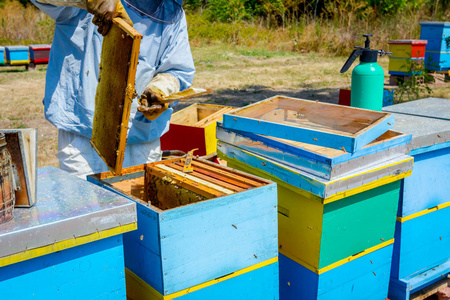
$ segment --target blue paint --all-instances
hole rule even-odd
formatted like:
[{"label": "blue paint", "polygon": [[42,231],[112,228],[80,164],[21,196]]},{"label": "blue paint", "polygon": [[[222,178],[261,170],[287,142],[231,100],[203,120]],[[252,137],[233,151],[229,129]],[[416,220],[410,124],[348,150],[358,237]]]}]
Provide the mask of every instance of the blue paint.
[{"label": "blue paint", "polygon": [[[428,40],[428,43],[426,47],[425,58],[425,62],[427,65],[427,68],[431,70],[441,71],[445,71],[450,69],[450,48],[447,44],[446,40],[450,35],[450,23],[446,22],[421,22],[421,38]],[[431,65],[428,65],[430,63],[429,59],[431,59]]]},{"label": "blue paint", "polygon": [[7,46],[6,48],[5,46],[6,62],[9,63],[9,64],[16,61],[25,61],[29,60],[29,50],[28,46]]},{"label": "blue paint", "polygon": [[246,143],[239,143],[239,147],[245,150],[250,151],[277,161],[294,166],[302,168],[315,175],[328,179],[331,177],[330,173],[337,164],[346,162],[360,157],[378,153],[384,151],[409,144],[411,140],[411,135],[404,135],[380,144],[369,145],[353,153],[346,152],[339,156],[335,157],[331,157],[327,155],[314,152],[263,136],[247,132],[225,129],[219,123],[217,126],[217,134],[219,141],[223,136],[226,143],[232,144],[232,135],[234,134],[238,137],[246,140]]},{"label": "blue paint", "polygon": [[309,129],[299,127],[295,127],[261,120],[252,119],[226,114],[223,117],[223,127],[226,129],[232,129],[242,131],[248,131],[250,128],[252,133],[291,140],[301,142],[337,149],[342,149],[342,146],[348,152],[355,152],[369,143],[391,128],[394,124],[394,114],[387,118],[381,123],[369,129],[363,133],[355,137],[346,136],[324,132],[316,131]]},{"label": "blue paint", "polygon": [[315,176],[306,173],[300,170],[289,167],[254,154],[251,155],[236,147],[223,143],[219,141],[218,146],[218,152],[230,158],[236,159],[252,167],[260,170],[286,183],[295,187],[300,188],[320,197],[325,199],[325,188],[326,190],[325,180]]},{"label": "blue paint", "polygon": [[[164,211],[150,205],[148,206],[128,195],[127,197],[137,202],[138,222],[138,230],[127,234],[124,239],[125,257],[125,266],[163,295],[168,295],[248,267],[278,256],[277,209],[277,194],[276,183],[264,186],[231,195],[204,201]],[[89,181],[102,185],[91,177]]]},{"label": "blue paint", "polygon": [[5,60],[4,56],[5,48],[0,46],[0,65],[5,65]]},{"label": "blue paint", "polygon": [[0,268],[0,288],[3,299],[71,299],[75,298],[84,299],[126,299],[124,264],[123,259],[122,236],[118,235],[109,238],[103,239],[36,258]]},{"label": "blue paint", "polygon": [[421,32],[420,39],[429,41],[426,47],[426,51],[437,51],[439,52],[450,51],[445,41],[446,37],[450,36],[450,22],[421,22]]},{"label": "blue paint", "polygon": [[439,150],[445,148],[450,147],[450,141],[448,141],[444,143],[436,144],[425,147],[414,149],[409,153],[409,155],[416,156],[416,155],[428,152]]},{"label": "blue paint", "polygon": [[394,91],[394,90],[385,89],[383,92],[383,107],[389,106],[393,105]]},{"label": "blue paint", "polygon": [[405,217],[450,201],[449,195],[450,187],[450,147],[414,155],[414,165],[411,176],[407,177],[402,180],[400,199],[399,205],[398,216]]},{"label": "blue paint", "polygon": [[279,272],[278,263],[274,263],[269,265],[218,283],[180,297],[174,298],[180,300],[219,300],[260,299],[275,300],[279,299]]},{"label": "blue paint", "polygon": [[446,260],[432,267],[432,268],[402,279],[397,279],[391,276],[389,287],[389,292],[388,297],[392,300],[409,300],[411,294],[447,277],[450,273],[450,260]]},{"label": "blue paint", "polygon": [[389,277],[393,245],[390,245],[368,254],[323,273],[319,275],[302,266],[281,254],[279,258],[280,270],[280,299],[318,299],[322,300],[347,299],[385,299],[388,292]]},{"label": "blue paint", "polygon": [[419,273],[432,267],[437,265],[442,261],[450,259],[450,232],[448,222],[450,219],[450,206],[442,209],[417,217],[402,223],[398,222],[396,227],[395,238],[395,247],[393,264],[392,269],[392,277],[399,279],[409,276],[415,273]]}]

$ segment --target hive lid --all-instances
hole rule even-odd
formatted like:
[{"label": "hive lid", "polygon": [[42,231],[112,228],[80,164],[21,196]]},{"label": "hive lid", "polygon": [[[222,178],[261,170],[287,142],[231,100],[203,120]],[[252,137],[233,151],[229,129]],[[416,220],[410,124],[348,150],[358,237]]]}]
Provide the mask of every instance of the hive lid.
[{"label": "hive lid", "polygon": [[412,101],[394,105],[383,109],[384,111],[396,113],[396,123],[393,129],[413,135],[410,148],[412,154],[430,151],[445,147],[450,147],[450,100],[438,98],[427,98],[419,100]]},{"label": "hive lid", "polygon": [[442,27],[443,26],[447,27],[450,26],[450,22],[442,22],[432,21],[429,21],[425,22],[420,22],[420,25],[423,26],[423,25],[430,26],[438,26]]},{"label": "hive lid", "polygon": [[124,157],[129,119],[132,100],[135,92],[135,75],[138,61],[140,42],[143,36],[120,18],[115,18],[110,32],[104,37],[102,46],[100,75],[95,98],[95,111],[93,123],[93,130],[91,144],[112,172],[116,174],[120,174],[122,167]]},{"label": "hive lid", "polygon": [[242,149],[299,169],[322,178],[330,180],[346,174],[355,173],[359,170],[388,160],[408,153],[407,147],[411,139],[411,135],[389,130],[378,138],[361,149],[352,154],[341,150],[275,138],[272,138],[240,131],[225,129],[219,124],[217,128],[217,139],[225,143],[233,145]]},{"label": "hive lid", "polygon": [[6,46],[5,48],[9,50],[28,50],[29,47],[27,46],[17,45],[15,46]]},{"label": "hive lid", "polygon": [[389,43],[387,44],[411,44],[416,45],[416,44],[420,45],[424,45],[428,44],[428,41],[426,40],[391,40],[387,42]]},{"label": "hive lid", "polygon": [[341,149],[347,152],[355,152],[374,140],[391,128],[394,123],[394,115],[388,113],[312,101],[281,96],[277,96],[233,111],[224,115],[223,122],[223,127],[227,129],[233,129],[305,143],[337,149]]},{"label": "hive lid", "polygon": [[30,48],[35,49],[49,49],[51,48],[51,44],[37,44],[35,45],[29,45]]}]

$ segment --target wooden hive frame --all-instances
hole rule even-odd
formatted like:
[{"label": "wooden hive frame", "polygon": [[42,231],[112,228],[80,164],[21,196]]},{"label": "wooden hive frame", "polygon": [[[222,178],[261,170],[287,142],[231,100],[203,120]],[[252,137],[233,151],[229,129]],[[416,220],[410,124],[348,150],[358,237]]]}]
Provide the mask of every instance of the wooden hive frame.
[{"label": "wooden hive frame", "polygon": [[104,38],[102,47],[100,72],[95,101],[95,111],[93,125],[93,130],[91,144],[108,167],[115,174],[121,174],[127,138],[128,126],[132,101],[135,93],[134,85],[139,53],[140,43],[142,36],[135,29],[120,18],[114,18],[111,30]]},{"label": "wooden hive frame", "polygon": [[281,96],[277,96],[233,111],[224,115],[223,122],[224,128],[248,131],[250,127],[252,133],[264,135],[343,150],[352,153],[366,145],[391,128],[394,123],[394,115],[387,113],[312,101]]}]

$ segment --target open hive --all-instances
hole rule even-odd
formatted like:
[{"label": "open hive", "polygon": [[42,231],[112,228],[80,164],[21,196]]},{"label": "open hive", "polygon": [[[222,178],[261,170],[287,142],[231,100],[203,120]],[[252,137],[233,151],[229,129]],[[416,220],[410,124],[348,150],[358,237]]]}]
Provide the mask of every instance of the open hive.
[{"label": "open hive", "polygon": [[[135,167],[123,169],[122,175],[116,176],[109,172],[89,176],[88,180],[136,201],[138,230],[124,236],[125,264],[127,271],[127,283],[130,287],[130,291],[141,290],[150,290],[160,295],[177,295],[200,285],[218,283],[217,279],[236,272],[259,269],[270,277],[270,290],[273,295],[278,294],[278,274],[273,272],[272,268],[278,261],[277,232],[276,185],[269,181],[196,158],[192,160],[193,172],[185,174],[182,170],[186,158],[176,158]],[[267,279],[259,281],[255,278],[252,283],[255,290],[264,290],[268,286]],[[241,289],[247,285],[236,279],[240,286],[236,289]]]},{"label": "open hive", "polygon": [[224,114],[234,109],[233,107],[208,104],[194,104],[173,114],[171,118],[170,126],[170,130],[161,137],[161,150],[179,150],[187,152],[198,147],[196,154],[201,156],[215,153],[217,148],[216,129],[216,123],[221,120]]}]

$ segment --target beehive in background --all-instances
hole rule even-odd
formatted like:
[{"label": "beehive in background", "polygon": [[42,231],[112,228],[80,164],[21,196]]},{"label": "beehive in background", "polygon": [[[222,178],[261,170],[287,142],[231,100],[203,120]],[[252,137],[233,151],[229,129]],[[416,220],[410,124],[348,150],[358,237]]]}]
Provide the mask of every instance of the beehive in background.
[{"label": "beehive in background", "polygon": [[276,185],[272,182],[249,175],[200,159],[193,159],[194,172],[186,174],[181,170],[186,159],[178,158],[123,170],[123,175],[113,177],[109,172],[90,176],[88,180],[136,201],[138,230],[124,237],[125,261],[128,289],[131,298],[140,299],[144,296],[153,299],[162,299],[162,297],[179,298],[188,293],[196,293],[197,299],[214,299],[219,294],[225,295],[230,291],[237,295],[248,295],[250,289],[257,298],[266,297],[272,299],[278,299],[278,270]]},{"label": "beehive in background", "polygon": [[3,65],[5,65],[5,48],[1,46],[0,47],[0,66]]},{"label": "beehive in background", "polygon": [[198,148],[195,154],[201,156],[208,155],[216,152],[217,147],[216,130],[216,123],[221,120],[224,113],[231,111],[234,107],[208,104],[194,104],[173,114],[171,118],[169,131],[161,137],[161,150],[179,150],[187,152],[193,149]]},{"label": "beehive in background", "polygon": [[385,109],[396,114],[397,123],[395,129],[412,134],[412,140],[409,150],[415,161],[413,171],[411,176],[402,180],[398,214],[396,226],[394,250],[389,298],[393,300],[400,300],[410,299],[411,295],[439,280],[443,280],[450,271],[450,228],[447,223],[450,218],[450,101],[445,99],[430,98],[399,104]]},{"label": "beehive in background", "polygon": [[39,45],[29,45],[30,61],[31,63],[38,64],[48,64],[51,45],[48,45],[43,44]]},{"label": "beehive in background", "polygon": [[425,52],[425,48],[427,44],[427,40],[392,40],[388,42],[389,46],[389,51],[393,53],[389,58],[389,64],[388,69],[390,75],[407,75],[412,73],[410,72],[421,73],[424,67]]},{"label": "beehive in background", "polygon": [[[291,299],[298,297],[305,299],[347,299],[351,298],[382,299],[387,296],[396,218],[401,179],[410,175],[412,167],[412,157],[405,155],[411,136],[392,131],[383,131],[383,120],[375,124],[367,121],[366,125],[372,128],[373,140],[349,153],[336,147],[340,139],[331,137],[351,123],[353,118],[362,118],[364,110],[348,108],[349,114],[330,114],[342,106],[327,105],[315,108],[318,115],[300,113],[298,105],[289,105],[290,98],[285,98],[284,110],[266,100],[259,103],[261,109],[242,108],[246,116],[240,115],[239,109],[224,117],[223,127],[218,127],[218,156],[227,161],[228,166],[277,182],[278,186],[279,240],[280,264],[280,299]],[[293,132],[293,115],[297,127],[305,126],[304,130],[309,129],[310,136],[321,136],[316,132],[327,132],[330,137],[321,141],[331,143],[333,147],[280,139],[280,133]],[[275,107],[277,118],[265,123],[266,136],[261,135],[261,128],[247,126],[246,130],[236,130],[236,124],[252,118],[263,123],[262,118],[266,118]],[[359,132],[369,132],[363,125]]]},{"label": "beehive in background", "polygon": [[28,46],[8,46],[6,47],[5,48],[6,60],[6,64],[13,65],[25,65],[29,64],[30,60],[29,59],[29,55]]},{"label": "beehive in background", "polygon": [[421,27],[421,31],[420,40],[427,40],[428,42],[425,53],[425,61],[428,69],[438,71],[446,71],[450,70],[450,22],[420,22]]}]

